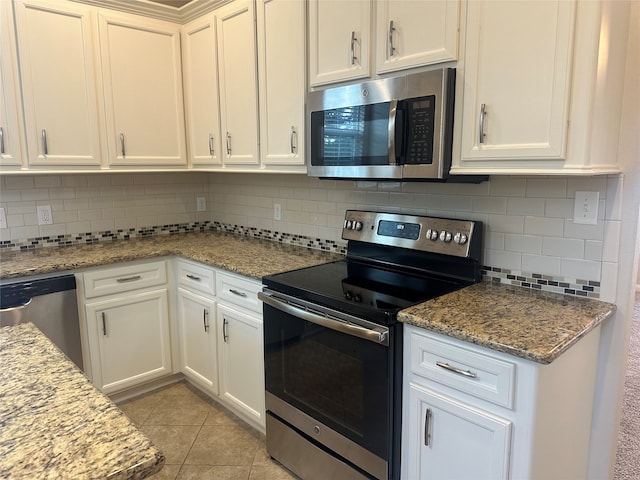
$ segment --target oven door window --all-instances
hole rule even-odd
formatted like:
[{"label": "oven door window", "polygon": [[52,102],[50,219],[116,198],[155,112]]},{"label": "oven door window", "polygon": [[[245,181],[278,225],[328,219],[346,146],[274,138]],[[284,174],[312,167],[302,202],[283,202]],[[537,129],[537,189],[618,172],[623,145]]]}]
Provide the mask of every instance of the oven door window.
[{"label": "oven door window", "polygon": [[389,125],[390,103],[386,102],[370,105],[354,106],[314,112],[311,113],[311,165],[316,166],[344,166],[387,165],[389,161],[388,149],[389,145]]},{"label": "oven door window", "polygon": [[388,458],[389,426],[389,351],[388,347],[319,326],[265,305],[265,357],[266,389],[281,399],[383,458]]}]

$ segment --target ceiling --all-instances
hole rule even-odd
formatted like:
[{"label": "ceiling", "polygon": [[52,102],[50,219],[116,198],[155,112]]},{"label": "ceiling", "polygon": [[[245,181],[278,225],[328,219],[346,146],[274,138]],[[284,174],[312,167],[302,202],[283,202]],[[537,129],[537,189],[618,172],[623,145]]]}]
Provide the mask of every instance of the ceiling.
[{"label": "ceiling", "polygon": [[153,3],[155,3],[167,6],[176,8],[178,9],[183,7],[187,4],[195,0],[147,0]]}]

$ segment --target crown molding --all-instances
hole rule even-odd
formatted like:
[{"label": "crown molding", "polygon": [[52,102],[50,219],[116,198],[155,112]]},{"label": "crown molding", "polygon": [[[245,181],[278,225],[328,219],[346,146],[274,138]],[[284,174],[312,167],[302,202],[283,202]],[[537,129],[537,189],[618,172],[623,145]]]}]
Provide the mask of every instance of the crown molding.
[{"label": "crown molding", "polygon": [[95,6],[144,16],[176,23],[183,24],[201,16],[231,1],[232,0],[192,0],[185,5],[179,8],[147,0],[71,0],[76,2]]}]

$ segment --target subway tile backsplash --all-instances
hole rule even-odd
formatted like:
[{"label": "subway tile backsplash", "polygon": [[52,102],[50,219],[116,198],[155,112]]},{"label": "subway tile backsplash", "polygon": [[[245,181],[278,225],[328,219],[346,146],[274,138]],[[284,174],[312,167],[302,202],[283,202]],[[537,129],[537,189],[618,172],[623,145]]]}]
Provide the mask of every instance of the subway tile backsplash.
[{"label": "subway tile backsplash", "polygon": [[[617,176],[584,177],[494,177],[480,184],[413,183],[322,180],[298,175],[241,174],[184,172],[176,173],[0,176],[0,206],[5,208],[9,228],[0,230],[0,248],[34,248],[48,244],[107,240],[125,235],[164,234],[193,229],[220,229],[341,252],[345,244],[339,237],[345,209],[364,209],[481,220],[485,225],[484,273],[487,279],[572,294],[597,296],[607,272],[613,271],[620,235],[620,197],[622,193],[622,179]],[[572,222],[575,191],[598,191],[600,195],[598,225],[579,225]],[[36,209],[37,205],[52,205],[54,225],[37,226]],[[200,196],[206,196],[207,211],[198,213],[195,199]],[[281,205],[281,220],[274,220],[274,202]],[[593,290],[582,289],[591,282],[597,283]],[[559,282],[554,285],[539,281]]]}]

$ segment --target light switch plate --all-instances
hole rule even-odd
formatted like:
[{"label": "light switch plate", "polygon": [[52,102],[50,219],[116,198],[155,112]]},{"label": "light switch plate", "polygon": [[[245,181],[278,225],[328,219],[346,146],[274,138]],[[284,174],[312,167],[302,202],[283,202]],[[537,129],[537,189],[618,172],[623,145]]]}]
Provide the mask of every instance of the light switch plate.
[{"label": "light switch plate", "polygon": [[281,204],[279,203],[274,203],[274,220],[278,220],[277,221],[281,220]]},{"label": "light switch plate", "polygon": [[574,212],[574,223],[579,224],[597,224],[599,196],[599,192],[576,191],[575,195]]},{"label": "light switch plate", "polygon": [[206,202],[205,197],[197,197],[197,211],[206,211]]},{"label": "light switch plate", "polygon": [[3,229],[8,228],[8,227],[5,210],[4,208],[0,208],[0,229]]}]

